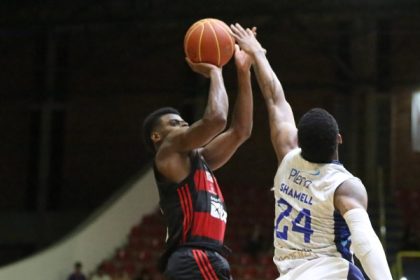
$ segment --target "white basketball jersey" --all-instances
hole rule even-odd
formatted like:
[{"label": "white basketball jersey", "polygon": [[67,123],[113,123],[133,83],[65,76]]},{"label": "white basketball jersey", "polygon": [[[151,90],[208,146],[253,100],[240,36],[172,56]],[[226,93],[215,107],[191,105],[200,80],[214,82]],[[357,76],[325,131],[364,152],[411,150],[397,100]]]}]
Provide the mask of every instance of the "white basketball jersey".
[{"label": "white basketball jersey", "polygon": [[274,261],[282,274],[310,259],[327,256],[332,257],[341,257],[352,262],[352,253],[350,249],[350,232],[343,218],[334,207],[334,193],[337,187],[344,181],[355,177],[339,163],[318,164],[309,162],[302,158],[300,149],[294,149],[285,156],[277,171],[274,181],[275,209],[275,217],[274,244],[275,250]]}]

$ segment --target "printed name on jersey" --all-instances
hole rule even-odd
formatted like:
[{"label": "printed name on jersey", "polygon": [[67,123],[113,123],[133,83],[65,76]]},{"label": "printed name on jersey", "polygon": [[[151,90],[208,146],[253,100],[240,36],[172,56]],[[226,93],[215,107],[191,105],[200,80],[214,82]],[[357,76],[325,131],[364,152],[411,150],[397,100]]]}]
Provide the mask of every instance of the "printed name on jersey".
[{"label": "printed name on jersey", "polygon": [[293,181],[296,184],[303,186],[307,188],[312,184],[312,181],[301,175],[299,174],[303,173],[307,173],[307,174],[315,176],[320,174],[320,171],[318,170],[313,171],[313,173],[308,173],[310,172],[298,170],[294,168],[292,168],[289,175],[288,179]]},{"label": "printed name on jersey", "polygon": [[280,191],[287,195],[304,203],[310,205],[312,205],[312,196],[309,196],[308,198],[308,194],[301,192],[299,192],[290,187],[286,184],[282,183],[280,186]]},{"label": "printed name on jersey", "polygon": [[220,200],[219,198],[211,196],[211,204],[210,215],[215,218],[222,220],[225,224],[227,221],[227,213],[224,209],[223,204]]}]

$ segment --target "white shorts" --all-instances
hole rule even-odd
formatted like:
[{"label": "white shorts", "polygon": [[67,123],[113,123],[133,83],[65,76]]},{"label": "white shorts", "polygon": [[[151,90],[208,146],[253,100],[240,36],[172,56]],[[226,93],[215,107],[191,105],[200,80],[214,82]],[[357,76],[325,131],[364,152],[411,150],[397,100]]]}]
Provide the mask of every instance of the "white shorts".
[{"label": "white shorts", "polygon": [[[307,279],[316,280],[363,280],[365,279],[363,275],[359,269],[352,263],[342,258],[336,257],[321,257],[316,259],[308,260],[304,260],[303,263],[291,269],[285,274],[281,275],[277,280],[309,280]],[[274,261],[277,267],[279,268],[280,264],[279,264]]]}]

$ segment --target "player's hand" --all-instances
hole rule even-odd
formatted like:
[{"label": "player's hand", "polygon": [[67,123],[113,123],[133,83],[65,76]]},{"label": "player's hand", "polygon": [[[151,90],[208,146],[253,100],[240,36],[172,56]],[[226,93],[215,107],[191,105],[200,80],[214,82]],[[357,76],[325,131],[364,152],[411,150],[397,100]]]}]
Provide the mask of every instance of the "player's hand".
[{"label": "player's hand", "polygon": [[240,48],[247,53],[251,55],[253,55],[259,52],[267,53],[266,52],[266,51],[261,45],[256,38],[256,27],[251,28],[253,29],[248,28],[244,29],[240,24],[236,23],[235,25],[230,25],[231,30],[231,34],[235,39]]},{"label": "player's hand", "polygon": [[197,63],[193,62],[187,57],[186,56],[186,60],[189,65],[193,71],[202,75],[207,78],[210,78],[212,72],[221,72],[221,68],[216,66],[212,64],[206,63]]},{"label": "player's hand", "polygon": [[250,55],[248,55],[245,51],[241,50],[239,46],[236,43],[235,45],[235,51],[234,55],[235,59],[235,64],[238,71],[249,71],[250,68],[253,62],[253,60]]}]

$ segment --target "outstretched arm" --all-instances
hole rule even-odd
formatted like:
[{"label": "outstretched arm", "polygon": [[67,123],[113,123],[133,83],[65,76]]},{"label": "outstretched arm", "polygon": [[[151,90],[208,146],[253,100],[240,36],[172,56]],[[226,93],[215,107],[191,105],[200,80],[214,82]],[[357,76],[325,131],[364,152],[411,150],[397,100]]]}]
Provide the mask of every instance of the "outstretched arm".
[{"label": "outstretched arm", "polygon": [[173,124],[181,127],[171,130],[166,136],[164,140],[161,144],[155,156],[155,162],[158,169],[168,181],[179,182],[187,176],[190,170],[189,152],[202,147],[207,144],[225,129],[228,109],[228,100],[223,80],[222,69],[213,65],[204,63],[192,63],[188,58],[187,61],[192,70],[210,79],[210,86],[207,104],[202,118],[194,123],[189,127],[185,121],[176,116]]},{"label": "outstretched arm", "polygon": [[268,110],[271,139],[279,164],[283,158],[289,151],[297,146],[297,131],[292,110],[288,102],[286,101],[283,89],[279,80],[273,71],[271,66],[266,58],[265,51],[257,40],[253,31],[249,28],[245,29],[240,24],[231,25],[232,33],[240,47],[252,57],[253,61],[253,67]]},{"label": "outstretched arm", "polygon": [[373,280],[378,279],[385,280],[392,279],[391,275],[384,251],[379,239],[373,229],[368,215],[366,211],[367,205],[367,196],[366,191],[362,183],[358,180],[354,179],[350,179],[342,183],[337,189],[334,196],[334,203],[335,207],[344,218],[350,230],[352,241],[352,248],[361,263],[366,274]]},{"label": "outstretched arm", "polygon": [[213,65],[205,63],[193,63],[187,57],[187,61],[192,70],[210,79],[210,84],[207,104],[202,118],[197,121],[187,128],[182,130],[178,130],[168,136],[166,143],[171,153],[172,152],[187,152],[197,148],[199,148],[207,144],[222,131],[225,129],[228,111],[228,99],[222,75],[222,69]]},{"label": "outstretched arm", "polygon": [[253,111],[253,106],[251,80],[251,76],[250,69],[252,60],[244,51],[240,50],[238,45],[235,45],[235,62],[237,70],[238,88],[238,95],[235,103],[230,126],[228,130],[218,136],[206,146],[205,146],[201,152],[209,166],[214,170],[224,165],[231,157],[237,149],[244,141],[250,137],[252,129]]}]

